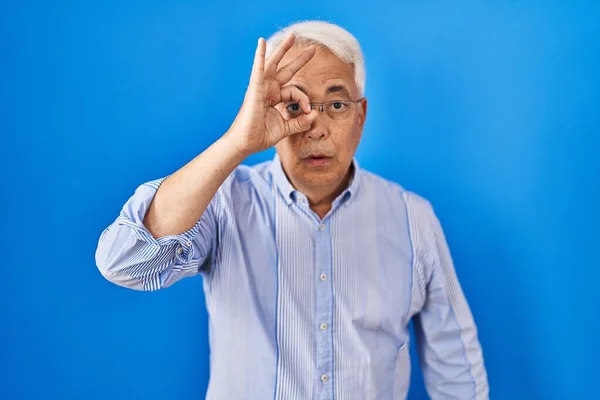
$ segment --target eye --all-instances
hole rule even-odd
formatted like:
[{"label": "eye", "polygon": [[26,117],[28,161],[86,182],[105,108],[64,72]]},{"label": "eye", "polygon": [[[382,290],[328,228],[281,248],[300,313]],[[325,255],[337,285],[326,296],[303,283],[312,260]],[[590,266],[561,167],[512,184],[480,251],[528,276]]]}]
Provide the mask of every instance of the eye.
[{"label": "eye", "polygon": [[332,103],[331,101],[330,109],[333,111],[338,112],[343,111],[345,110],[347,106],[345,102],[341,101],[333,101]]},{"label": "eye", "polygon": [[286,109],[291,115],[295,115],[300,113],[301,109],[299,103],[291,103],[286,106]]}]

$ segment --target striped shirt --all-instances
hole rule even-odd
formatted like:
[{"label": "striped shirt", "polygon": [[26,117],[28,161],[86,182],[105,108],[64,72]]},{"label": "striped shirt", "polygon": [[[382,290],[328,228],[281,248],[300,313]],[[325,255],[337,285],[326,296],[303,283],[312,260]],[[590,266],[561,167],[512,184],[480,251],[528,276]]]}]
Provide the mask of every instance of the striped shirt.
[{"label": "striped shirt", "polygon": [[211,356],[207,399],[346,400],[405,400],[410,380],[409,321],[414,320],[416,341],[427,391],[432,399],[488,399],[488,383],[476,326],[458,280],[439,221],[427,199],[360,168],[354,159],[354,173],[349,187],[334,201],[331,210],[322,220],[311,210],[306,196],[293,188],[283,171],[278,156],[274,160],[251,167],[240,165],[223,183],[198,223],[185,233],[155,239],[143,225],[143,218],[162,179],[140,185],[124,206],[118,218],[101,234],[95,258],[102,275],[116,284],[138,290],[161,290],[186,277],[202,275],[208,315]]}]

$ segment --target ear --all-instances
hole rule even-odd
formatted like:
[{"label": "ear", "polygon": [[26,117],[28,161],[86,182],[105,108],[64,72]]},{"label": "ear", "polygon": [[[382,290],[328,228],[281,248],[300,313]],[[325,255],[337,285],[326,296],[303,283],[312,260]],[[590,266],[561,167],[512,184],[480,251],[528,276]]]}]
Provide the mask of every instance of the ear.
[{"label": "ear", "polygon": [[366,120],[367,112],[367,103],[368,105],[367,99],[363,97],[357,105],[359,106],[359,125],[361,129],[362,129]]}]

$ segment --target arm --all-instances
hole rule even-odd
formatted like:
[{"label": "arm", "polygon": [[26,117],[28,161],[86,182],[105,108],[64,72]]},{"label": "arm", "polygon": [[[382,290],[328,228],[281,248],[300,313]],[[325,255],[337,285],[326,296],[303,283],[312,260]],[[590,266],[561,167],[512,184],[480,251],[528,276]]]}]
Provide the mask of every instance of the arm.
[{"label": "arm", "polygon": [[121,286],[139,290],[157,290],[168,286],[185,277],[196,275],[214,248],[216,227],[215,204],[218,200],[215,193],[226,178],[244,157],[225,139],[221,139],[185,166],[169,177],[141,185],[127,202],[115,222],[102,233],[96,252],[96,263],[103,276],[110,281]]},{"label": "arm", "polygon": [[430,205],[423,219],[428,246],[425,252],[429,261],[425,260],[424,264],[429,278],[426,284],[426,300],[423,308],[415,319],[415,332],[419,357],[427,390],[431,399],[471,399],[484,400],[489,398],[489,389],[482,351],[478,338],[476,326],[468,304],[458,280],[444,234],[441,225]]},{"label": "arm", "polygon": [[[119,217],[101,235],[96,252],[96,263],[103,276],[116,284],[138,290],[157,290],[170,285],[183,277],[195,275],[208,258],[216,244],[217,219],[215,215],[215,205],[219,197],[217,193],[224,181],[243,160],[248,155],[272,147],[285,137],[308,130],[318,113],[310,107],[308,97],[295,86],[282,86],[315,55],[315,47],[311,45],[285,66],[278,69],[278,65],[285,54],[294,44],[295,37],[291,35],[274,50],[269,60],[265,60],[266,43],[260,38],[256,51],[249,85],[242,106],[231,127],[225,135],[193,160],[166,179],[150,182],[139,187],[123,208]],[[285,101],[299,102],[304,113],[293,119],[285,120],[275,106]]]}]

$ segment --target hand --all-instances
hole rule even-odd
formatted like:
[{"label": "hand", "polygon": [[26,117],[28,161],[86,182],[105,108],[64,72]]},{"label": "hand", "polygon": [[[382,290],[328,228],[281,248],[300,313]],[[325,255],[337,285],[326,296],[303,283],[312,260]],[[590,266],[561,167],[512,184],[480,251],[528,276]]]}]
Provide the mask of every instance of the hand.
[{"label": "hand", "polygon": [[[240,151],[243,155],[249,155],[272,147],[285,137],[308,130],[317,115],[317,111],[311,109],[308,97],[295,86],[282,87],[314,56],[316,50],[315,46],[310,46],[297,57],[284,66],[278,69],[278,64],[286,53],[294,45],[295,37],[291,34],[281,43],[265,63],[266,43],[263,38],[259,39],[256,51],[249,85],[242,106],[232,125],[226,135]],[[297,102],[303,112],[300,116],[286,120],[275,106],[283,102]]]}]

